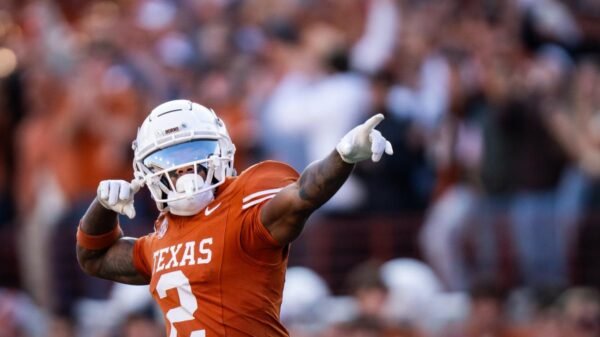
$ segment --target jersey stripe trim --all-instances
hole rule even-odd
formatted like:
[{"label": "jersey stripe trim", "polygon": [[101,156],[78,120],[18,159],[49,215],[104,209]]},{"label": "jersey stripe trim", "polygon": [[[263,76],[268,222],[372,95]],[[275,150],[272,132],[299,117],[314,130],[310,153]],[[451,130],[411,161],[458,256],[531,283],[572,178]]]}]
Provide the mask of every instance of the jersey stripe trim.
[{"label": "jersey stripe trim", "polygon": [[242,209],[244,210],[250,207],[260,203],[267,200],[275,197],[276,195],[277,194],[273,194],[250,202],[242,205]]},{"label": "jersey stripe trim", "polygon": [[242,199],[243,203],[245,203],[257,197],[268,194],[273,194],[278,192],[282,190],[284,188],[277,188],[273,189],[265,190],[257,192],[256,192],[247,196]]}]

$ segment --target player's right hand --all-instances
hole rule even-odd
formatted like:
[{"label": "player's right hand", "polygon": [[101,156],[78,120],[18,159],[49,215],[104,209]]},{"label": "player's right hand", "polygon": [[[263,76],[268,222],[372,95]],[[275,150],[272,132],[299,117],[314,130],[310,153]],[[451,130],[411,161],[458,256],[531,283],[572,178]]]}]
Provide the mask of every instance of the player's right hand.
[{"label": "player's right hand", "polygon": [[100,182],[97,191],[97,199],[100,203],[105,208],[127,216],[128,218],[132,219],[135,217],[134,198],[135,193],[137,193],[142,185],[139,181],[134,179],[130,182],[123,180],[105,180]]}]

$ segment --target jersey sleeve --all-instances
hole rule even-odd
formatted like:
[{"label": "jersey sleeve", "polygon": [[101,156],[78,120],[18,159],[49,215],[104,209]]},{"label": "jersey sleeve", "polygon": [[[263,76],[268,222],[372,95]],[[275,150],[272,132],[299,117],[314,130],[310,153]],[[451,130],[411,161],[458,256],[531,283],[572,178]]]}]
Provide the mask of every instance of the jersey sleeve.
[{"label": "jersey sleeve", "polygon": [[149,236],[144,236],[137,239],[134,245],[132,254],[133,264],[137,271],[149,279],[152,273],[152,269],[149,261],[149,256],[147,253],[149,250]]},{"label": "jersey sleeve", "polygon": [[241,239],[243,249],[248,253],[262,260],[271,258],[268,256],[261,256],[272,254],[274,250],[279,250],[282,248],[277,241],[273,238],[268,230],[262,223],[260,219],[260,211],[262,207],[280,191],[285,187],[298,179],[299,175],[294,169],[287,165],[279,162],[270,161],[262,163],[249,174],[243,188],[242,205],[242,226]]}]

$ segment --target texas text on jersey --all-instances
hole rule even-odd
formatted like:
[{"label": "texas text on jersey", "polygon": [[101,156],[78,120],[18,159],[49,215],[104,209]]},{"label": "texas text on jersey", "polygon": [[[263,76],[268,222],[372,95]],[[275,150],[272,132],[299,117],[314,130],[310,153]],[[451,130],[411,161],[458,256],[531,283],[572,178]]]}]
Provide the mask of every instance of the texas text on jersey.
[{"label": "texas text on jersey", "polygon": [[135,268],[150,279],[150,291],[164,313],[170,337],[183,336],[197,337],[212,336],[288,336],[286,329],[278,322],[287,260],[288,246],[281,247],[260,221],[260,210],[266,201],[272,198],[284,187],[298,179],[298,173],[290,167],[278,162],[268,161],[254,165],[237,177],[229,177],[223,185],[219,186],[214,200],[201,212],[193,216],[185,217],[163,212],[156,221],[155,232],[139,239],[134,246],[133,257]]}]

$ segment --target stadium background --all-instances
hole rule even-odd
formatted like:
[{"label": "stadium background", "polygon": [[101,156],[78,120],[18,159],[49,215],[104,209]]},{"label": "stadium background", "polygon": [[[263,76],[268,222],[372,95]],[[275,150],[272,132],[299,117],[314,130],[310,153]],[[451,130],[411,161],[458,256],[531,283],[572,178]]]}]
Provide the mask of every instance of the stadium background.
[{"label": "stadium background", "polygon": [[[237,149],[236,166],[239,171],[262,159],[279,159],[300,169],[329,152],[345,132],[377,111],[387,115],[379,129],[393,144],[396,153],[377,164],[362,162],[342,191],[312,218],[301,238],[293,244],[282,317],[294,336],[404,336],[481,337],[485,336],[568,337],[600,336],[600,274],[597,261],[600,149],[600,2],[596,0],[282,0],[145,0],[99,1],[1,0],[0,11],[0,337],[77,336],[163,336],[163,327],[144,287],[123,287],[85,276],[77,267],[74,250],[75,227],[102,179],[131,177],[131,143],[138,125],[152,107],[166,100],[185,97],[215,109],[227,124]],[[135,236],[151,231],[156,209],[146,192],[136,196],[137,219],[122,221],[125,234]]]}]

